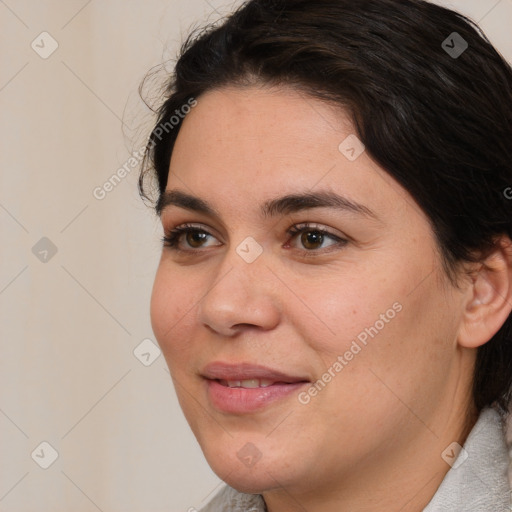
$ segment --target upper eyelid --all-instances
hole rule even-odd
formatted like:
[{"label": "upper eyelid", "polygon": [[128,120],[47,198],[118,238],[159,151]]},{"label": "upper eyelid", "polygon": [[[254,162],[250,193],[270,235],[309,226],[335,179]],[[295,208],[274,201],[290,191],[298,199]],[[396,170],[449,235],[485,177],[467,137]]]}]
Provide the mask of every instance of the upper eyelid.
[{"label": "upper eyelid", "polygon": [[165,232],[180,231],[190,230],[203,231],[209,234],[213,234],[211,232],[217,233],[219,231],[214,228],[205,224],[193,222],[185,222],[181,223],[171,226],[173,227],[166,227],[166,224],[163,224],[163,229]]},{"label": "upper eyelid", "polygon": [[331,228],[325,226],[314,222],[305,222],[301,223],[296,223],[286,230],[289,232],[292,230],[304,230],[309,229],[312,231],[319,231],[332,236],[341,238],[345,236],[340,233],[339,235],[333,232]]},{"label": "upper eyelid", "polygon": [[[314,230],[321,231],[332,236],[340,238],[345,237],[345,235],[332,232],[332,228],[327,227],[321,224],[313,222],[303,222],[299,223],[292,224],[292,226],[286,229],[286,234],[293,230],[311,229],[312,231]],[[209,232],[211,231],[217,232],[217,230],[209,226],[203,225],[200,223],[183,223],[167,230],[170,232],[175,231],[182,231],[191,230],[202,231],[207,233],[213,236],[218,236],[213,233]],[[166,230],[164,225],[164,231]]]}]

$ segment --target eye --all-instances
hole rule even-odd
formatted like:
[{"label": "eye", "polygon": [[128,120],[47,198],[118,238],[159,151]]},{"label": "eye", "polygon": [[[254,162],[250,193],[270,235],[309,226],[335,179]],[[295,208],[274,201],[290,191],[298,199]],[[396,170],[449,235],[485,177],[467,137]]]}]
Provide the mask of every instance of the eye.
[{"label": "eye", "polygon": [[211,239],[216,240],[213,236],[201,227],[188,224],[183,225],[166,232],[164,237],[161,239],[164,247],[167,247],[177,251],[191,251],[205,247],[220,245],[220,243],[207,243]]},{"label": "eye", "polygon": [[[308,252],[316,251],[320,249],[326,249],[333,246],[344,246],[348,241],[324,229],[311,224],[304,224],[302,225],[293,226],[288,232],[292,239],[297,239],[303,248]],[[328,243],[330,239],[331,243]]]}]

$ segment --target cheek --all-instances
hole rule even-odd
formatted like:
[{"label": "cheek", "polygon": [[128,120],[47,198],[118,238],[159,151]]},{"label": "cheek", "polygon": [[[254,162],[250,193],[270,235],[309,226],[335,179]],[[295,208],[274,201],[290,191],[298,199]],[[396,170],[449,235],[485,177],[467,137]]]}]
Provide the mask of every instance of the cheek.
[{"label": "cheek", "polygon": [[190,349],[187,333],[192,329],[192,317],[194,310],[193,306],[197,303],[201,296],[193,280],[184,277],[184,273],[176,272],[161,263],[156,274],[151,297],[150,309],[151,325],[156,338],[168,362],[175,361],[177,357],[183,359]]},{"label": "cheek", "polygon": [[[453,343],[455,313],[446,303],[446,299],[436,285],[434,273],[414,290],[414,285],[423,275],[423,267],[404,262],[401,268],[387,266],[387,271],[379,273],[376,265],[368,276],[361,272],[346,273],[339,279],[326,279],[309,289],[302,298],[316,315],[304,315],[304,308],[297,307],[294,314],[296,329],[302,332],[307,343],[314,352],[323,371],[330,368],[338,375],[342,373],[356,379],[379,381],[369,370],[378,375],[385,375],[399,388],[406,388],[408,383],[415,384],[427,375],[442,380],[442,372],[446,372],[446,363],[440,365]],[[333,368],[339,356],[343,357],[342,363]],[[340,383],[345,379],[337,379]]]},{"label": "cheek", "polygon": [[358,303],[361,308],[351,315],[350,307],[345,311],[346,329],[340,324],[338,352],[345,360],[342,379],[338,379],[339,393],[350,391],[347,401],[355,397],[354,408],[360,400],[370,401],[384,414],[385,409],[395,407],[402,410],[402,402],[408,404],[414,403],[418,413],[423,413],[428,417],[433,400],[439,399],[446,387],[455,343],[457,316],[455,307],[451,307],[435,284],[435,276],[425,282],[413,292],[401,290],[401,279],[386,289],[378,287],[361,296]]},{"label": "cheek", "polygon": [[335,279],[331,276],[318,282],[301,297],[303,303],[307,305],[315,315],[305,315],[305,308],[298,303],[294,313],[296,322],[300,324],[299,330],[303,332],[312,348],[321,354],[325,364],[350,349],[354,340],[359,340],[362,347],[375,331],[375,323],[378,331],[385,331],[395,318],[400,316],[400,304],[394,304],[400,295],[390,290],[400,288],[395,284],[379,278],[374,274],[361,279],[361,274],[353,271],[350,275],[347,273]]}]

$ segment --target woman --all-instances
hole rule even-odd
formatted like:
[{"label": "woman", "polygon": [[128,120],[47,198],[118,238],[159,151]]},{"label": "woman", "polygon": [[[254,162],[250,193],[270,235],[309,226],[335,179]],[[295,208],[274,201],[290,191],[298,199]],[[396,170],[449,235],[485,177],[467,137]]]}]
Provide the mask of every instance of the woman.
[{"label": "woman", "polygon": [[164,246],[152,293],[151,316],[154,332],[166,358],[184,414],[214,472],[227,484],[204,511],[504,511],[510,508],[504,421],[511,394],[512,366],[512,202],[506,192],[512,184],[512,69],[471,22],[459,14],[421,0],[250,0],[222,24],[189,37],[177,63],[148,143],[139,189],[145,198],[145,176],[157,178],[158,190],[155,207],[164,228]]}]

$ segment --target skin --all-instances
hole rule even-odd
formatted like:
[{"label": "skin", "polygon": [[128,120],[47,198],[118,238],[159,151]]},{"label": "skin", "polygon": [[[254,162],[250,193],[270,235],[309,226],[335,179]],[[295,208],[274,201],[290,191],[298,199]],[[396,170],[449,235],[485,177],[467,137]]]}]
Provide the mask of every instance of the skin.
[{"label": "skin", "polygon": [[[477,346],[486,343],[510,314],[510,251],[495,255],[495,274],[474,272],[455,288],[446,277],[429,222],[412,197],[364,152],[352,162],[337,147],[355,129],[342,111],[291,89],[252,86],[226,87],[203,94],[183,123],[171,159],[167,190],[178,190],[205,200],[220,213],[218,218],[170,204],[160,215],[165,231],[190,222],[211,234],[194,246],[194,238],[181,236],[181,252],[164,246],[151,300],[151,324],[170,369],[181,407],[212,469],[227,483],[240,491],[263,494],[269,512],[307,511],[418,511],[427,505],[450,467],[440,455],[455,440],[462,445],[477,416],[469,394]],[[229,414],[216,410],[210,402],[200,372],[209,361],[255,362],[317,381],[349,347],[358,334],[374,324],[396,302],[402,308],[308,404],[301,404],[295,394],[252,414]],[[331,190],[371,209],[378,219],[332,208],[314,208],[266,218],[259,213],[262,203],[286,194]],[[342,245],[327,236],[314,247],[301,243],[301,234],[290,236],[286,230],[306,221],[349,241]],[[246,263],[235,250],[250,235],[264,251],[253,263]],[[261,459],[250,468],[243,464],[236,453],[249,441],[261,452]]]}]

